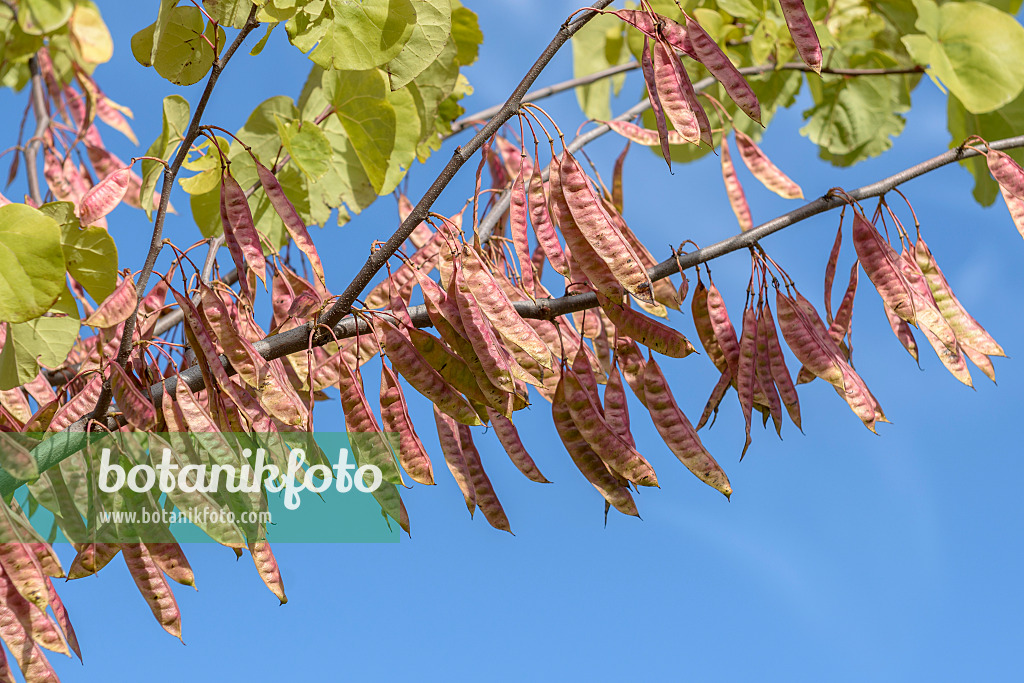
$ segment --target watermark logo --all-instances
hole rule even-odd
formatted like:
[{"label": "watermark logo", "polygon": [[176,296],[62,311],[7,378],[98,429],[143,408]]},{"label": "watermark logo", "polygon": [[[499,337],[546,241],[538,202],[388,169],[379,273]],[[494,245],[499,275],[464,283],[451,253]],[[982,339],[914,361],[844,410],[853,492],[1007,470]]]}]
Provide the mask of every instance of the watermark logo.
[{"label": "watermark logo", "polygon": [[[361,493],[371,493],[380,487],[383,477],[381,469],[373,464],[357,465],[348,461],[349,453],[348,448],[340,448],[338,462],[331,467],[322,463],[311,464],[307,466],[305,449],[293,448],[289,453],[286,471],[282,472],[277,465],[267,462],[265,448],[244,448],[241,453],[244,460],[243,465],[207,463],[180,465],[172,457],[172,450],[168,447],[163,448],[160,461],[155,465],[140,462],[127,469],[114,459],[110,447],[104,447],[101,452],[99,471],[99,489],[105,493],[114,493],[126,487],[132,492],[142,494],[157,490],[165,495],[178,491],[185,493],[216,493],[221,491],[255,493],[263,489],[275,493],[284,490],[284,506],[292,511],[300,506],[300,493],[304,490],[319,494],[333,487],[338,493],[347,493],[354,488]],[[255,461],[251,466],[248,461],[254,457]]]}]

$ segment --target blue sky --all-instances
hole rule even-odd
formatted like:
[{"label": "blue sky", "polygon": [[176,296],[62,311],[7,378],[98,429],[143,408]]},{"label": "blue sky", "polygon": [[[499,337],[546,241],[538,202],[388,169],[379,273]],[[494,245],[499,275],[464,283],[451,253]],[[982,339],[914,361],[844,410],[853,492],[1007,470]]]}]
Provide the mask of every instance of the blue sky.
[{"label": "blue sky", "polygon": [[[475,439],[516,535],[494,531],[479,515],[472,521],[439,455],[428,403],[414,400],[413,419],[435,461],[437,487],[417,486],[404,494],[414,534],[397,545],[276,545],[290,602],[284,607],[265,589],[247,558],[236,562],[230,550],[205,544],[186,548],[200,589],[177,588],[186,647],[161,631],[119,560],[95,577],[58,586],[82,642],[86,665],[51,657],[64,680],[326,679],[357,677],[476,679],[663,677],[810,680],[1001,679],[1020,669],[1024,504],[1014,492],[1024,477],[1017,420],[1024,370],[1019,360],[997,360],[998,388],[975,371],[976,391],[961,386],[926,349],[919,369],[890,333],[878,297],[863,276],[854,315],[855,363],[892,421],[873,436],[823,382],[801,386],[804,436],[786,423],[782,441],[760,428],[742,464],[743,421],[732,393],[703,441],[729,474],[735,491],[731,503],[695,479],[664,446],[639,403],[631,401],[635,439],[658,473],[661,488],[636,495],[643,521],[612,514],[604,528],[601,500],[563,451],[542,398],[516,420],[528,448],[553,485],[534,485],[516,472],[492,434]],[[971,179],[963,169],[947,168],[904,186],[922,221],[924,235],[962,302],[1015,359],[1024,357],[1020,267],[1024,247],[1002,202],[983,210],[970,199]],[[627,162],[624,217],[658,257],[687,237],[706,245],[737,232],[714,158],[667,173],[663,160],[634,147]],[[853,189],[946,150],[945,98],[925,79],[915,92],[907,127],[889,154],[844,171],[817,161],[815,148],[798,134],[806,98],[774,119],[762,147],[813,197],[836,185]],[[534,1],[476,3],[485,35],[480,61],[468,73],[477,92],[466,106],[471,112],[504,99],[575,4]],[[309,67],[277,34],[261,57],[240,52],[219,83],[205,121],[236,130],[257,103],[277,93],[297,96]],[[101,2],[117,44],[114,61],[96,74],[109,96],[133,108],[143,149],[159,132],[160,98],[175,91],[195,102],[200,90],[175,88],[135,63],[128,48],[129,36],[154,18],[129,3]],[[393,199],[384,198],[348,225],[314,232],[333,290],[340,291],[365,257],[370,239],[385,239],[398,224]],[[807,297],[820,304],[822,273],[839,217],[829,213],[764,240],[766,251],[788,270]],[[696,419],[718,376],[705,357],[661,361],[683,411]],[[124,267],[141,264],[150,229],[139,212],[119,208],[110,220]],[[750,261],[739,252],[714,263],[714,275],[732,311],[740,312]],[[741,168],[756,224],[799,205],[768,194]],[[569,132],[581,117],[571,94],[543,104]],[[448,157],[448,147],[410,177],[415,199]],[[455,212],[471,191],[468,177],[447,189],[437,210]],[[602,139],[588,150],[606,174],[622,140]],[[182,216],[168,221],[168,236],[185,245],[200,237]],[[547,85],[572,75],[568,49],[539,79]],[[0,106],[8,131],[25,100],[4,92]],[[317,426],[338,425],[342,413],[336,400],[319,408]],[[642,85],[631,74],[615,112],[634,104]],[[122,158],[141,153],[112,132],[104,134]],[[844,288],[853,250],[846,242],[836,287]],[[673,313],[672,322],[695,341],[690,317]]]}]

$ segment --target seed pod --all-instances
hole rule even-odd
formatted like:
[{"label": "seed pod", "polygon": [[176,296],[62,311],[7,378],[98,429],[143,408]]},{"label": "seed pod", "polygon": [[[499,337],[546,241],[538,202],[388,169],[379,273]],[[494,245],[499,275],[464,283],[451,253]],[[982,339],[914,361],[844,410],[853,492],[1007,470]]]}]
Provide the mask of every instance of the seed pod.
[{"label": "seed pod", "polygon": [[760,148],[755,144],[753,140],[739,130],[734,131],[739,152],[746,166],[757,179],[767,188],[782,197],[788,199],[803,198],[803,193],[800,187],[773,164]]},{"label": "seed pod", "polygon": [[620,368],[627,383],[642,404],[646,405],[643,380],[645,368],[645,362],[639,348],[634,341],[624,336],[618,336],[616,342],[616,364]]},{"label": "seed pod", "polygon": [[509,299],[486,268],[483,262],[474,251],[464,248],[463,259],[462,278],[458,280],[459,286],[466,288],[466,293],[470,293],[484,314],[494,327],[506,340],[513,341],[543,366],[551,369],[550,353],[543,341],[518,313]]},{"label": "seed pod", "polygon": [[14,525],[10,508],[5,504],[0,504],[0,568],[20,595],[43,611],[49,604],[49,596],[46,586],[46,576],[30,545],[24,542],[21,535]]},{"label": "seed pod", "polygon": [[287,597],[285,593],[279,566],[268,542],[264,540],[254,541],[249,546],[251,555],[258,572],[265,584],[279,600],[281,605],[287,603]]},{"label": "seed pod", "polygon": [[844,352],[845,357],[849,362],[852,352],[852,347],[843,345],[843,338],[849,336],[851,332],[853,308],[856,293],[859,281],[859,262],[855,261],[851,268],[849,283],[836,314],[835,318],[829,327],[829,335]]},{"label": "seed pod", "polygon": [[970,347],[987,356],[1005,356],[1003,349],[967,311],[958,300],[923,239],[919,237],[915,245],[915,258],[925,277],[938,309],[954,331],[958,340],[962,345]]},{"label": "seed pod", "polygon": [[457,303],[461,322],[467,337],[489,381],[502,391],[509,394],[515,394],[515,386],[507,356],[503,346],[498,340],[489,322],[473,296],[466,287],[459,286],[461,279],[461,270],[456,270],[453,283],[449,288],[447,299],[453,303]]},{"label": "seed pod", "polygon": [[752,219],[748,203],[743,189],[735,170],[728,144],[727,139],[723,134],[721,142],[721,160],[722,174],[729,203],[743,232],[753,228]]},{"label": "seed pod", "polygon": [[0,432],[0,467],[18,480],[27,481],[38,479],[40,473],[35,459],[29,449],[13,437],[4,432]]},{"label": "seed pod", "polygon": [[27,634],[34,642],[51,651],[70,656],[69,649],[63,639],[56,623],[50,619],[44,610],[24,599],[5,575],[0,574],[0,595],[6,607],[10,608]]},{"label": "seed pod", "polygon": [[918,326],[923,330],[927,329],[938,340],[943,344],[948,352],[952,354],[957,353],[957,339],[955,333],[939,310],[933,297],[925,277],[912,254],[905,247],[899,258],[899,265],[907,283],[912,296]]},{"label": "seed pod", "polygon": [[817,73],[821,73],[822,61],[822,51],[813,24],[808,15],[803,0],[780,0],[783,14],[797,50],[805,64]]},{"label": "seed pod", "polygon": [[174,581],[182,585],[195,586],[193,571],[187,559],[178,543],[145,543],[146,548],[157,567]]},{"label": "seed pod", "polygon": [[105,299],[95,311],[82,321],[84,325],[100,328],[111,328],[125,321],[135,310],[138,301],[135,284],[130,275],[130,270],[123,273],[121,281],[111,294]]},{"label": "seed pod", "polygon": [[593,449],[608,466],[611,471],[640,486],[657,486],[657,477],[650,465],[638,452],[616,434],[604,419],[592,396],[573,371],[567,370],[563,375],[565,400],[573,420],[580,432]]},{"label": "seed pod", "polygon": [[[600,202],[590,186],[585,173],[567,149],[563,153],[559,168],[559,180],[565,201],[571,212],[574,223],[586,241],[601,258],[621,285],[632,295],[642,301],[653,304],[652,283],[637,254],[611,223],[603,211]],[[573,230],[574,225],[561,225],[564,236]],[[571,241],[573,251],[579,259],[579,252]],[[580,263],[586,269],[587,263]]]},{"label": "seed pod", "polygon": [[679,71],[686,72],[677,55],[662,40],[655,42],[652,49],[653,67],[656,88],[667,119],[686,142],[699,145],[701,134],[700,126],[687,98],[684,93]]},{"label": "seed pod", "polygon": [[752,306],[745,304],[739,348],[736,379],[737,391],[745,423],[745,441],[741,457],[741,461],[751,442],[750,430],[756,378],[755,371],[756,337],[756,315]]},{"label": "seed pod", "polygon": [[131,177],[130,166],[115,171],[104,178],[85,193],[80,200],[78,208],[80,222],[82,226],[92,225],[108,214],[121,203],[127,192]]},{"label": "seed pod", "polygon": [[472,480],[477,504],[490,525],[494,528],[512,533],[509,522],[491,482],[484,469],[480,455],[473,442],[471,431],[468,426],[460,424],[457,427],[461,449],[467,470]]},{"label": "seed pod", "polygon": [[477,500],[473,481],[465,460],[459,435],[457,424],[453,419],[439,411],[435,404],[434,415],[441,449],[448,467],[464,496],[465,502],[471,516],[473,516],[477,505]]},{"label": "seed pod", "polygon": [[962,348],[963,354],[982,371],[991,381],[995,382],[995,376],[994,367],[989,357],[980,351],[969,346],[964,345]]},{"label": "seed pod", "polygon": [[853,240],[861,265],[887,306],[902,319],[913,325],[917,323],[913,299],[908,284],[899,267],[899,257],[888,242],[881,237],[875,228],[859,211],[855,210],[853,226]]},{"label": "seed pod", "polygon": [[1010,213],[1015,226],[1019,234],[1024,238],[1024,200],[1014,195],[1004,187],[1000,186],[1000,191],[1006,205]]},{"label": "seed pod", "polygon": [[636,312],[621,303],[610,301],[598,292],[598,299],[603,309],[619,332],[664,355],[676,358],[683,358],[695,351],[691,343],[679,332],[657,321]]},{"label": "seed pod", "polygon": [[645,33],[641,59],[641,66],[652,112],[655,118],[662,153],[671,173],[671,152],[669,146],[668,129],[664,110],[657,87],[657,78],[648,37]]},{"label": "seed pod", "polygon": [[717,417],[718,409],[728,390],[732,386],[733,382],[732,376],[726,371],[721,374],[720,378],[713,389],[697,425],[695,430],[700,430],[707,422],[708,418],[712,418],[712,427]]},{"label": "seed pod", "polygon": [[[660,144],[658,131],[648,129],[630,122],[612,120],[610,121],[595,121],[601,124],[606,125],[613,131],[624,137],[628,140],[644,146],[655,146]],[[687,142],[678,131],[672,130],[666,132],[669,145],[683,144]]]},{"label": "seed pod", "polygon": [[518,431],[511,421],[489,406],[487,410],[492,425],[499,440],[515,466],[530,480],[539,483],[550,483],[543,475],[532,458],[526,450]]},{"label": "seed pod", "polygon": [[767,302],[765,302],[762,313],[769,365],[772,377],[792,422],[802,431],[799,401],[796,389],[785,362],[785,358],[779,341],[775,322]]},{"label": "seed pod", "polygon": [[322,263],[307,229],[305,222],[300,218],[294,206],[288,198],[273,172],[261,164],[253,154],[252,158],[257,168],[259,180],[265,191],[270,202],[281,219],[293,241],[307,258],[314,273],[322,285],[326,283]]},{"label": "seed pod", "polygon": [[385,351],[396,369],[414,388],[458,421],[468,424],[480,424],[480,420],[465,399],[454,391],[438,372],[428,364],[409,339],[394,326],[381,318],[378,329],[382,330]]},{"label": "seed pod", "polygon": [[986,154],[987,164],[990,172],[1001,188],[1020,200],[1024,200],[1024,171],[1011,156],[1002,151],[990,149]]},{"label": "seed pod", "polygon": [[758,307],[755,337],[756,350],[754,359],[755,363],[755,377],[764,396],[767,400],[769,411],[778,435],[781,436],[782,416],[782,407],[778,391],[771,371],[769,354],[767,325],[764,311],[766,307],[765,302],[761,302]]},{"label": "seed pod", "polygon": [[884,312],[893,332],[901,344],[919,364],[919,353],[916,341],[909,324],[894,314],[887,306],[883,306]]},{"label": "seed pod", "polygon": [[672,47],[697,60],[697,57],[686,31],[686,27],[667,17],[649,12],[645,10],[626,10],[609,11],[608,13],[613,14],[651,38],[656,38],[659,34],[665,37]]},{"label": "seed pod", "polygon": [[121,547],[125,562],[139,591],[149,606],[158,622],[167,632],[181,639],[181,615],[172,591],[160,570],[142,543],[122,543]]},{"label": "seed pod", "polygon": [[[728,369],[734,379],[737,375],[738,360],[740,351],[735,329],[730,321],[724,300],[709,274],[709,285],[706,299],[708,314],[716,344],[721,349],[725,367],[719,367],[716,361],[716,366],[721,371]],[[709,357],[714,358],[709,350]]]},{"label": "seed pod", "polygon": [[826,319],[830,326],[833,320],[832,309],[832,291],[834,279],[842,242],[842,224],[840,223],[830,254],[826,267],[825,274],[825,290],[824,299],[826,314]]},{"label": "seed pod", "polygon": [[48,578],[47,583],[51,598],[50,605],[59,626],[69,647],[78,657],[82,661],[81,651],[77,636],[71,623],[69,615],[62,601],[53,586],[52,582]]},{"label": "seed pod", "polygon": [[605,392],[603,410],[606,421],[615,433],[632,448],[637,448],[630,430],[630,418],[623,380],[617,368],[613,365],[609,374],[609,378]]},{"label": "seed pod", "polygon": [[[680,311],[680,302],[677,298],[675,289],[670,280],[666,279],[652,280],[653,288],[653,296],[656,303],[652,305],[638,300],[638,304],[647,312],[660,317],[667,318],[665,307]],[[658,262],[627,225],[618,210],[608,202],[602,198],[602,202],[611,221],[640,258],[641,263],[646,270],[654,267]]]},{"label": "seed pod", "polygon": [[813,324],[800,309],[795,301],[777,289],[776,303],[780,328],[787,343],[799,361],[812,373],[828,382],[840,390],[844,390],[842,366],[845,362],[840,351],[826,331]]},{"label": "seed pod", "polygon": [[[372,464],[380,468],[385,482],[404,484],[401,474],[390,448],[384,437],[363,391],[361,376],[346,365],[342,365],[342,378],[339,384],[341,402],[345,420],[345,425],[351,442],[354,434],[358,440],[351,445],[359,465]],[[391,515],[398,521],[398,516]]]},{"label": "seed pod", "polygon": [[530,257],[528,234],[528,209],[523,169],[516,176],[511,189],[509,215],[510,219],[509,227],[514,248],[519,263],[522,280],[526,290],[532,293],[533,289],[534,274]]},{"label": "seed pod", "polygon": [[150,399],[142,394],[123,368],[116,362],[109,365],[110,381],[113,397],[127,420],[136,429],[140,431],[150,431],[156,426],[156,410]]},{"label": "seed pod", "polygon": [[220,209],[225,240],[239,273],[239,282],[244,294],[251,299],[245,275],[251,271],[266,285],[265,272],[266,266],[263,252],[244,191],[229,172],[222,175]]},{"label": "seed pod", "polygon": [[434,484],[431,461],[412,424],[402,390],[395,374],[386,364],[382,364],[380,399],[381,415],[383,430],[398,434],[398,453],[399,463],[414,481],[426,485]]},{"label": "seed pod", "polygon": [[719,465],[703,446],[697,434],[684,414],[678,407],[662,372],[653,358],[649,356],[644,373],[644,390],[648,402],[647,406],[655,426],[667,445],[686,467],[700,479],[729,498],[733,491],[726,475]]},{"label": "seed pod", "polygon": [[[0,636],[6,644],[22,672],[26,681],[45,683],[59,683],[58,676],[41,650],[28,634],[11,607],[5,604],[0,604]],[[7,668],[8,680],[13,681],[13,677]],[[6,657],[3,658],[2,668],[6,669]]]},{"label": "seed pod", "polygon": [[568,265],[550,217],[540,168],[535,166],[530,179],[528,197],[528,206],[531,222],[540,247],[549,262],[555,270],[568,278],[569,272]]},{"label": "seed pod", "polygon": [[573,420],[565,399],[564,373],[556,388],[552,409],[553,420],[558,434],[574,463],[587,480],[595,487],[608,503],[624,514],[640,517],[628,488],[618,482],[581,434]]},{"label": "seed pod", "polygon": [[68,579],[81,578],[98,572],[120,553],[121,549],[119,545],[110,543],[85,543],[79,550],[68,572]]},{"label": "seed pod", "polygon": [[487,399],[478,384],[476,376],[466,362],[450,350],[439,340],[423,330],[412,328],[405,329],[414,346],[433,368],[457,391],[463,394],[471,401],[475,401],[479,403],[487,403]]},{"label": "seed pod", "polygon": [[686,32],[696,57],[724,87],[727,93],[745,114],[757,123],[761,123],[760,105],[755,94],[744,78],[717,44],[697,22],[687,15],[686,20]]},{"label": "seed pod", "polygon": [[249,386],[259,389],[262,383],[262,377],[265,373],[265,362],[249,341],[237,331],[237,316],[232,316],[220,295],[203,283],[200,283],[201,299],[203,308],[201,312],[211,331],[215,335],[232,367]]}]

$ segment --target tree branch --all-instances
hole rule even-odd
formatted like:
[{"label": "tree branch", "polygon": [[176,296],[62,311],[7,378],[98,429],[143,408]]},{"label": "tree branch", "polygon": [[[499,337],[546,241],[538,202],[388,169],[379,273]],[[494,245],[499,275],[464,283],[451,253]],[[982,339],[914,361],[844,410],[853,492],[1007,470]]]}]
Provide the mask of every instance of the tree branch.
[{"label": "tree branch", "polygon": [[[138,309],[162,246],[162,231],[174,181],[199,132],[201,119],[220,75],[242,42],[260,23],[256,20],[257,6],[253,5],[245,24],[224,54],[215,58],[208,80],[174,160],[165,171],[160,201],[154,224],[150,247],[136,285],[137,302],[134,311],[125,322],[116,360],[122,367],[126,364],[133,347],[133,337],[138,313]],[[92,419],[102,419],[109,407],[111,395],[109,380],[105,380],[95,407],[91,414]]]},{"label": "tree branch", "polygon": [[[510,206],[510,195],[508,190],[504,190],[498,196],[490,210],[480,222],[478,235],[481,243],[486,243],[490,238],[493,230]],[[861,76],[895,75],[924,72],[920,66],[910,68],[884,69],[822,69],[822,73],[826,73],[851,77]],[[612,130],[607,124],[600,124],[591,130],[576,137],[567,145],[569,152],[575,152]],[[781,66],[765,65],[739,68],[739,73],[746,75],[756,75],[778,70],[787,70],[809,72],[813,71],[804,63],[786,63]],[[650,101],[646,98],[613,120],[617,121],[630,121],[650,108]],[[714,78],[709,76],[694,83],[693,87],[696,92],[701,92],[717,82]],[[550,88],[568,89],[574,81],[567,81]],[[542,172],[542,179],[546,181],[550,170],[546,168]],[[604,77],[614,74],[606,73]]]},{"label": "tree branch", "polygon": [[[647,271],[653,280],[663,279],[679,271],[679,266],[685,269],[753,245],[765,237],[809,218],[847,204],[844,200],[827,195],[749,230],[711,245],[680,256],[678,265],[674,256],[656,265]],[[880,196],[902,184],[952,163],[981,154],[972,148],[956,148],[874,183],[846,192],[851,199],[860,200]],[[32,451],[40,472],[46,471],[85,446],[87,418],[83,418],[63,431],[53,435],[36,446]],[[569,294],[558,298],[515,302],[514,306],[522,317],[552,320],[556,316],[596,307],[598,303],[595,293]],[[307,326],[301,326],[256,342],[254,346],[264,359],[270,360],[306,350],[309,339]],[[159,402],[164,391],[174,391],[180,378],[197,391],[205,386],[199,367],[193,367],[150,387],[149,394],[154,403]],[[338,339],[373,332],[364,320],[349,316],[333,327]],[[7,497],[25,482],[19,481],[6,472],[0,470],[0,495]],[[1024,135],[988,143],[991,149],[1004,150],[1024,147]],[[431,327],[424,305],[409,308],[414,325],[418,327]],[[107,418],[106,427],[116,429],[123,423],[113,418]],[[226,358],[221,355],[220,360],[229,375],[235,373]],[[328,334],[326,341],[316,341],[318,346],[334,339]]]},{"label": "tree branch", "polygon": [[36,127],[32,137],[27,144],[24,151],[29,195],[38,207],[42,205],[43,199],[38,178],[37,157],[39,149],[43,141],[43,136],[51,122],[46,106],[43,85],[43,80],[37,57],[33,56],[29,61],[29,66],[31,77],[31,97]]}]

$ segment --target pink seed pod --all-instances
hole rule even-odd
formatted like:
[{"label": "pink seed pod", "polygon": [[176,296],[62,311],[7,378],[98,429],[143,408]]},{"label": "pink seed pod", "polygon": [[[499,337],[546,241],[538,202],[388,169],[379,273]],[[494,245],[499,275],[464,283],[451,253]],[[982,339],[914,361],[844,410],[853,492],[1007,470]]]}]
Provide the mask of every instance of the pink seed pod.
[{"label": "pink seed pod", "polygon": [[68,572],[68,578],[73,579],[91,575],[99,571],[121,552],[121,548],[118,544],[98,543],[85,543],[79,550]]},{"label": "pink seed pod", "polygon": [[756,379],[755,371],[756,339],[756,314],[752,305],[746,305],[744,309],[742,328],[740,339],[736,379],[737,391],[745,423],[745,441],[741,455],[742,459],[751,442],[750,430]]},{"label": "pink seed pod", "polygon": [[825,269],[824,301],[826,313],[826,320],[830,325],[833,319],[832,310],[832,293],[834,278],[841,249],[842,241],[842,224],[840,223]]},{"label": "pink seed pod", "polygon": [[172,580],[182,585],[195,587],[194,573],[183,551],[178,543],[145,543],[146,548],[156,565]]},{"label": "pink seed pod", "polygon": [[610,505],[626,515],[639,516],[633,499],[627,486],[622,485],[609,471],[606,465],[585,440],[574,422],[565,399],[564,375],[558,383],[552,403],[552,414],[554,424],[562,442],[577,468]]},{"label": "pink seed pod", "polygon": [[803,193],[800,187],[773,164],[753,140],[739,130],[735,130],[734,132],[740,156],[751,173],[767,188],[782,197],[788,199],[803,198]]},{"label": "pink seed pod", "polygon": [[[225,240],[240,275],[252,271],[266,286],[266,263],[258,233],[255,227],[245,192],[234,178],[228,172],[222,176],[221,189],[220,208]],[[246,281],[246,277],[239,277],[240,285]]]},{"label": "pink seed pod", "polygon": [[642,10],[624,10],[609,11],[650,38],[657,38],[659,34],[665,38],[673,48],[680,51],[694,59],[698,58],[692,46],[685,26],[667,17]]},{"label": "pink seed pod", "polygon": [[995,375],[994,366],[990,358],[983,353],[972,347],[966,345],[961,347],[964,355],[982,371],[991,381],[996,382]]},{"label": "pink seed pod", "polygon": [[413,426],[403,392],[394,371],[385,364],[382,364],[380,399],[381,417],[383,430],[398,434],[398,453],[399,463],[414,481],[426,485],[434,485],[434,480],[430,459]]},{"label": "pink seed pod", "polygon": [[1024,238],[1024,199],[1019,198],[1000,184],[1000,191],[1006,205],[1010,213],[1015,226],[1019,234]]},{"label": "pink seed pod", "polygon": [[534,273],[531,258],[528,235],[528,216],[529,212],[523,169],[516,175],[511,189],[509,215],[509,228],[514,248],[519,265],[524,288],[529,292],[534,291]]},{"label": "pink seed pod", "polygon": [[715,339],[724,356],[726,368],[717,368],[721,370],[728,369],[734,379],[737,375],[737,367],[740,350],[735,329],[730,319],[722,296],[709,274],[709,285],[707,293],[707,305],[708,313]]},{"label": "pink seed pod", "polygon": [[727,138],[723,135],[721,142],[721,162],[722,174],[729,203],[743,232],[749,230],[753,227],[751,212],[732,160]]},{"label": "pink seed pod", "polygon": [[620,369],[625,380],[642,404],[646,405],[643,380],[646,363],[635,341],[621,334],[616,341],[615,350],[616,358],[615,363]]},{"label": "pink seed pod", "polygon": [[755,340],[756,347],[755,358],[755,375],[757,382],[767,401],[769,412],[775,426],[777,434],[781,436],[782,416],[782,405],[779,392],[777,388],[771,371],[768,332],[765,317],[766,302],[761,301],[757,309]]},{"label": "pink seed pod", "polygon": [[760,105],[753,91],[744,78],[717,44],[697,22],[687,15],[686,20],[686,31],[696,57],[724,87],[727,93],[745,114],[757,123],[761,123]]},{"label": "pink seed pod", "polygon": [[733,384],[732,375],[727,371],[721,374],[720,378],[713,389],[695,429],[699,431],[707,422],[709,418],[712,420],[712,425],[717,417],[718,409],[728,390]]},{"label": "pink seed pod", "polygon": [[923,239],[919,237],[915,245],[915,258],[927,281],[935,302],[943,316],[953,329],[959,342],[966,347],[970,347],[978,352],[987,356],[1005,356],[1003,349],[967,311],[959,301]]},{"label": "pink seed pod", "polygon": [[453,419],[440,411],[435,404],[434,415],[441,449],[448,467],[463,494],[468,511],[473,517],[477,504],[476,494],[471,474],[467,466],[463,452],[457,424]]},{"label": "pink seed pod", "polygon": [[109,365],[109,376],[113,397],[118,407],[132,426],[139,431],[151,431],[156,425],[156,410],[151,401],[136,387],[134,382],[122,366],[115,362]]},{"label": "pink seed pod", "polygon": [[0,432],[0,467],[18,480],[27,481],[36,480],[39,476],[39,470],[35,459],[27,447],[5,432]]},{"label": "pink seed pod", "polygon": [[843,338],[849,336],[851,332],[853,308],[856,293],[859,281],[859,262],[855,261],[851,268],[849,283],[836,314],[835,318],[829,328],[829,335],[844,352],[845,357],[849,362],[852,352],[850,347],[843,344]]},{"label": "pink seed pod", "polygon": [[924,275],[911,252],[905,248],[899,256],[899,265],[911,292],[916,313],[917,323],[922,330],[927,329],[942,343],[951,354],[957,354],[958,341],[955,333],[939,310]]},{"label": "pink seed pod", "polygon": [[623,440],[632,447],[637,448],[630,429],[630,417],[623,379],[617,367],[612,366],[604,396],[604,412],[605,418],[612,430]]},{"label": "pink seed pod", "polygon": [[480,455],[473,441],[470,427],[459,423],[457,427],[461,450],[466,467],[473,484],[477,505],[483,513],[486,520],[494,528],[512,533],[508,519],[498,498],[491,482],[484,469]]},{"label": "pink seed pod", "polygon": [[50,605],[59,626],[69,647],[78,657],[82,661],[81,649],[74,629],[71,623],[69,615],[61,599],[55,590],[52,583],[48,577],[47,584],[51,598]]},{"label": "pink seed pod", "polygon": [[[567,150],[563,152],[559,168],[559,182],[575,225],[590,246],[604,262],[617,280],[632,296],[647,303],[653,303],[651,280],[635,251],[616,229],[602,209],[601,204],[590,185],[585,172]],[[563,236],[572,231],[573,225],[562,225]],[[570,243],[574,254],[579,258],[580,252]],[[581,261],[581,265],[586,270],[588,265]]]},{"label": "pink seed pod", "polygon": [[902,319],[913,325],[917,323],[913,298],[908,284],[899,267],[899,257],[888,243],[858,210],[854,210],[853,241],[862,267],[887,306]]},{"label": "pink seed pod", "polygon": [[[613,120],[614,121],[596,121],[607,126],[613,131],[630,141],[645,146],[655,146],[660,144],[658,132],[645,128],[633,123]],[[669,145],[683,144],[687,142],[677,130],[667,131]]]},{"label": "pink seed pod", "polygon": [[764,324],[764,329],[770,370],[781,399],[786,408],[792,422],[802,431],[799,401],[796,389],[791,376],[785,362],[785,358],[778,338],[778,334],[773,316],[766,301],[762,311],[762,320]]},{"label": "pink seed pod", "polygon": [[96,372],[80,391],[56,411],[49,425],[49,429],[55,431],[61,431],[91,411],[95,406],[103,384],[103,376]]},{"label": "pink seed pod", "polygon": [[812,22],[807,13],[803,0],[780,0],[783,14],[797,50],[805,64],[816,72],[820,74],[822,65],[822,50]]},{"label": "pink seed pod", "polygon": [[264,540],[254,541],[249,546],[250,552],[258,572],[265,584],[278,599],[283,606],[288,600],[284,588],[279,566],[268,542]]},{"label": "pink seed pod", "polygon": [[142,543],[123,543],[121,547],[125,562],[139,590],[161,627],[175,637],[181,638],[181,614],[171,589],[162,573]]},{"label": "pink seed pod", "polygon": [[687,338],[676,330],[634,311],[626,305],[610,301],[598,293],[598,298],[604,311],[615,326],[621,333],[664,355],[676,358],[683,358],[696,351]]},{"label": "pink seed pod", "polygon": [[[59,683],[59,678],[40,648],[32,639],[30,635],[17,617],[13,608],[6,604],[0,604],[0,636],[10,650],[22,673],[27,681],[46,683]],[[0,672],[6,672],[8,681],[15,681],[4,655],[0,665]]]},{"label": "pink seed pod", "polygon": [[105,329],[113,327],[125,321],[135,311],[138,300],[134,281],[130,276],[130,271],[126,270],[122,275],[121,281],[111,294],[103,301],[95,311],[84,320],[82,324]]},{"label": "pink seed pod", "polygon": [[641,69],[644,77],[652,112],[655,118],[662,153],[671,173],[671,155],[669,144],[667,123],[664,109],[657,86],[657,77],[648,37],[645,34],[641,62]]},{"label": "pink seed pod", "polygon": [[492,425],[499,440],[515,466],[530,480],[539,483],[550,483],[542,474],[533,459],[526,450],[518,431],[511,421],[489,406],[487,410]]},{"label": "pink seed pod", "polygon": [[92,225],[108,214],[121,203],[127,192],[131,177],[130,167],[125,167],[111,173],[86,192],[79,202],[78,209],[80,222],[84,226]]},{"label": "pink seed pod", "polygon": [[539,167],[535,166],[529,182],[528,193],[528,206],[531,222],[540,247],[548,261],[556,271],[567,277],[569,273],[568,265],[550,217],[547,198],[545,194],[544,185]]},{"label": "pink seed pod", "polygon": [[987,164],[990,172],[1001,188],[1020,200],[1024,200],[1024,171],[1013,158],[1004,152],[990,149],[986,154]]},{"label": "pink seed pod", "polygon": [[699,437],[682,411],[678,408],[667,381],[657,364],[651,356],[647,361],[644,373],[644,388],[648,408],[653,422],[668,447],[694,475],[729,498],[733,492],[728,478],[719,465],[702,444]]},{"label": "pink seed pod", "polygon": [[677,55],[662,40],[655,42],[652,51],[655,83],[666,118],[686,142],[699,145],[701,136],[700,126],[683,89],[679,71],[686,72]]},{"label": "pink seed pod", "polygon": [[813,323],[800,308],[796,302],[780,290],[777,290],[776,303],[780,328],[787,343],[797,358],[809,371],[833,385],[840,390],[844,390],[842,366],[845,362],[842,353],[823,327]]},{"label": "pink seed pod", "polygon": [[289,234],[296,245],[308,259],[312,269],[321,284],[325,284],[325,278],[322,263],[304,222],[299,216],[294,206],[288,198],[274,174],[264,166],[253,155],[253,160],[256,165],[259,179],[272,205],[282,220]]},{"label": "pink seed pod", "polygon": [[897,316],[886,306],[882,307],[891,328],[901,345],[905,348],[915,361],[919,363],[919,353],[918,346],[911,327],[908,323]]}]

